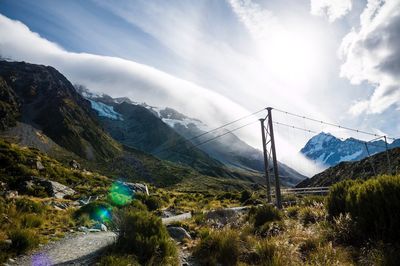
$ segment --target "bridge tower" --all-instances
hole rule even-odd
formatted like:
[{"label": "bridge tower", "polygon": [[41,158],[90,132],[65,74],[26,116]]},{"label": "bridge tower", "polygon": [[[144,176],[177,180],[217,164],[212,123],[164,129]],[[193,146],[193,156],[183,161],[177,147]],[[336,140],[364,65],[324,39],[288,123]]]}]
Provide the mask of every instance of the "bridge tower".
[{"label": "bridge tower", "polygon": [[[265,173],[267,185],[267,198],[268,202],[271,202],[271,196],[270,173],[274,174],[273,175],[275,180],[275,192],[276,204],[277,208],[281,209],[282,205],[280,185],[280,181],[278,167],[278,163],[276,153],[275,140],[274,135],[272,115],[272,109],[274,109],[270,107],[266,107],[268,112],[266,117],[260,120],[261,126],[262,140],[264,160]],[[264,121],[267,120],[267,123]]]}]

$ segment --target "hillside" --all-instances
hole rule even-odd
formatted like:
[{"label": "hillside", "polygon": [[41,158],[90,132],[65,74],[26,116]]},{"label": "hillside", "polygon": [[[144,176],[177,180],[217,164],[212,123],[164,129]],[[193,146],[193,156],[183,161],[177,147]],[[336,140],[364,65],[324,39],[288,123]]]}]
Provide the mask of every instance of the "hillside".
[{"label": "hillside", "polygon": [[88,101],[83,98],[77,93],[72,85],[65,77],[52,67],[39,65],[35,65],[22,62],[14,62],[0,61],[0,84],[1,88],[0,101],[0,112],[7,113],[0,121],[2,129],[16,125],[17,120],[40,130],[60,146],[86,159],[105,161],[121,153],[121,146],[116,142],[100,128]]},{"label": "hillside", "polygon": [[[348,179],[367,179],[377,175],[385,174],[389,174],[386,152],[382,152],[372,156],[369,158],[365,158],[359,161],[353,162],[343,162],[320,173],[316,175],[311,178],[304,180],[295,186],[300,188],[303,187],[326,186],[329,186],[343,180]],[[391,173],[397,173],[400,169],[400,148],[396,148],[389,150],[389,154],[391,165]],[[372,167],[371,162],[372,162],[375,172]]]}]

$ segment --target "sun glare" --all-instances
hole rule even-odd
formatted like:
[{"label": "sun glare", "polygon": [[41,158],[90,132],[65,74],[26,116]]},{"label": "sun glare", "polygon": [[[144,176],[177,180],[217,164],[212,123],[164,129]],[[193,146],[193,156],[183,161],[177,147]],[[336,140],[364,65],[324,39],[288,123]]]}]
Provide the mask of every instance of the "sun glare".
[{"label": "sun glare", "polygon": [[271,32],[270,36],[259,44],[259,56],[262,62],[275,77],[287,84],[294,85],[299,85],[306,86],[312,81],[321,63],[319,40],[317,34],[311,32],[307,33],[294,30],[293,31],[280,27]]}]

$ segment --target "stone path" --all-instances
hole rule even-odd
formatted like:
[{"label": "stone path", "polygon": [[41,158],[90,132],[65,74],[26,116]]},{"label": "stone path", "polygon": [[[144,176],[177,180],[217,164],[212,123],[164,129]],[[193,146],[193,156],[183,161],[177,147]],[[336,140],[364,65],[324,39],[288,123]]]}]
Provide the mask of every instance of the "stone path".
[{"label": "stone path", "polygon": [[34,266],[63,265],[87,265],[100,254],[102,250],[116,241],[116,234],[113,232],[98,232],[96,233],[90,233],[86,234],[82,233],[71,235],[58,241],[52,242],[44,246],[33,254],[19,257],[13,262],[8,262],[8,265]]}]

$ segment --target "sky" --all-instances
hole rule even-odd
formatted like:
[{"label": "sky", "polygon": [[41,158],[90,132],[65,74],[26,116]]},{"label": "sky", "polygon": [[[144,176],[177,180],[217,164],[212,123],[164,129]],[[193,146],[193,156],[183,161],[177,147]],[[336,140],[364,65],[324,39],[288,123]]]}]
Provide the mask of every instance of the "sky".
[{"label": "sky", "polygon": [[[400,0],[383,1],[375,0],[204,0],[197,1],[171,0],[100,1],[0,0],[0,56],[8,59],[54,66],[73,83],[83,85],[91,90],[116,97],[127,96],[134,101],[162,107],[169,106],[189,116],[198,118],[211,126],[216,126],[269,106],[333,123],[393,137],[400,136]],[[295,155],[313,134],[276,126],[279,159],[307,173],[317,171],[316,166],[310,167],[304,159]],[[339,137],[369,138],[362,135],[297,119],[275,112],[274,120],[315,131],[330,132]],[[261,150],[258,123],[236,132],[248,142]]]}]

